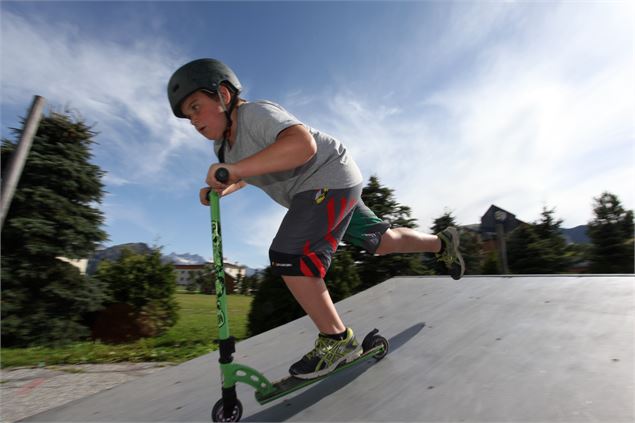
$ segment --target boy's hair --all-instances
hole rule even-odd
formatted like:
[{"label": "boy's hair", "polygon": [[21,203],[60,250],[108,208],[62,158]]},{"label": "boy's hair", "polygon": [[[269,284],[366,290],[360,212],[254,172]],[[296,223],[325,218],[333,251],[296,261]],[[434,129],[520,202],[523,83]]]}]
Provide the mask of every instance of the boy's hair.
[{"label": "boy's hair", "polygon": [[235,73],[226,65],[219,60],[206,58],[196,60],[188,63],[179,68],[172,76],[169,81],[167,89],[168,96],[173,113],[178,117],[185,118],[181,111],[181,104],[188,96],[197,91],[201,90],[207,93],[217,93],[221,84],[229,88],[231,92],[237,96],[243,88]]}]

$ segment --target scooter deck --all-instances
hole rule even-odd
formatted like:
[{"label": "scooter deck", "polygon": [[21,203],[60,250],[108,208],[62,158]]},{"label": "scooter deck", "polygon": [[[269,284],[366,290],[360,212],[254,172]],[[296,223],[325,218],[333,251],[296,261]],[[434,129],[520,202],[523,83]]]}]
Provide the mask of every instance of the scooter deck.
[{"label": "scooter deck", "polygon": [[388,345],[384,338],[382,338],[387,344],[378,344],[366,350],[356,359],[340,365],[333,371],[325,375],[311,379],[302,379],[290,376],[273,383],[273,390],[264,395],[257,391],[255,394],[256,400],[262,405],[283,397],[288,394],[318,382],[328,377],[338,373],[346,369],[376,356],[385,355]]}]

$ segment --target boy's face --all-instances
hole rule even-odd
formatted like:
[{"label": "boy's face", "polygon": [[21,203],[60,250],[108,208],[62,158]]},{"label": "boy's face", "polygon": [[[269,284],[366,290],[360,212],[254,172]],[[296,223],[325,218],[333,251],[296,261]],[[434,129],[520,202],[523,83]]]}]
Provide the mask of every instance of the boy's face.
[{"label": "boy's face", "polygon": [[226,126],[226,117],[221,106],[220,101],[214,99],[205,93],[198,91],[185,98],[181,106],[181,111],[190,121],[199,133],[209,140],[221,140]]}]

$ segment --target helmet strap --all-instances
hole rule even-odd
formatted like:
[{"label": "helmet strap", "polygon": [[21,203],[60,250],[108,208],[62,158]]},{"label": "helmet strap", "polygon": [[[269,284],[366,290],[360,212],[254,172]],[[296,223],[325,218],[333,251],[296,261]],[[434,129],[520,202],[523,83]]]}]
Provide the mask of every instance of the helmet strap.
[{"label": "helmet strap", "polygon": [[221,143],[221,147],[219,151],[219,162],[224,164],[225,148],[231,135],[232,120],[231,115],[233,110],[237,104],[238,96],[237,94],[231,96],[231,89],[230,92],[231,99],[228,107],[219,91],[218,96],[223,110],[226,116],[226,127],[223,134],[223,138]]}]

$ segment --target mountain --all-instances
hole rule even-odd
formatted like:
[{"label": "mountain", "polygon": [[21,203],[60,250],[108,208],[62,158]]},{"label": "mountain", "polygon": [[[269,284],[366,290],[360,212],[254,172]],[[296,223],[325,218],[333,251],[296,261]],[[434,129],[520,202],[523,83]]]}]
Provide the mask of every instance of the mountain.
[{"label": "mountain", "polygon": [[568,242],[576,244],[590,244],[590,239],[587,234],[587,229],[588,229],[587,225],[580,225],[573,228],[567,229],[561,229],[562,234]]},{"label": "mountain", "polygon": [[250,277],[255,275],[264,271],[264,269],[256,269],[248,267],[246,267],[245,274],[246,277]]},{"label": "mountain", "polygon": [[194,254],[184,253],[182,254],[172,253],[161,258],[164,263],[169,262],[175,264],[180,264],[184,265],[193,264],[204,264],[208,262],[201,256]]},{"label": "mountain", "polygon": [[[146,243],[126,243],[98,250],[88,259],[87,270],[87,275],[94,275],[100,262],[104,260],[116,261],[119,257],[123,249],[127,249],[131,250],[135,253],[142,254],[146,254],[153,251]],[[168,255],[162,255],[162,263],[171,263],[180,265],[203,264],[209,262],[200,255],[187,253],[180,254],[176,253],[171,253]],[[262,271],[262,269],[253,269],[246,266],[246,276],[252,276],[257,273]]]}]

